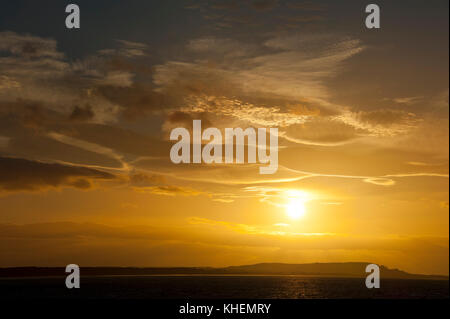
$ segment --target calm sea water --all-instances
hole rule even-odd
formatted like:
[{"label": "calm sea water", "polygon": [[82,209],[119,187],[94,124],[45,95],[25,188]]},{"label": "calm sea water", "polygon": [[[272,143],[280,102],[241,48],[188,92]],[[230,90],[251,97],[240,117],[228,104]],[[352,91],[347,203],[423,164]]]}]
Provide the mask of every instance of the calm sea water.
[{"label": "calm sea water", "polygon": [[334,278],[320,278],[293,276],[118,276],[116,277],[81,277],[81,288],[69,290],[65,286],[65,278],[38,278],[0,279],[0,298],[6,299],[77,298],[100,299],[108,298],[127,299],[235,299],[286,299],[347,298],[449,298],[449,281],[419,280],[402,280],[388,279],[382,280],[380,289],[366,289],[364,279]]}]

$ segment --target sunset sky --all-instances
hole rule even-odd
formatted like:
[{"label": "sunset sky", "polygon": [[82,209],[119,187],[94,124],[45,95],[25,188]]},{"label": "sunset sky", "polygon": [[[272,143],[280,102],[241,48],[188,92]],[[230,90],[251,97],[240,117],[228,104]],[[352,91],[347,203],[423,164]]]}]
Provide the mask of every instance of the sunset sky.
[{"label": "sunset sky", "polygon": [[[0,266],[59,266],[74,263],[83,266],[222,266],[272,262],[373,262],[415,273],[449,275],[449,128],[448,1],[376,1],[381,8],[381,30],[366,29],[364,8],[371,1],[331,1],[311,2],[288,0],[196,1],[75,1],[81,8],[81,30],[65,29],[65,7],[70,1],[17,1],[0,3]],[[273,175],[259,175],[259,164],[173,164],[170,159],[170,131],[177,127],[190,128],[195,119],[202,120],[203,128],[276,127],[279,131],[279,170]]]}]

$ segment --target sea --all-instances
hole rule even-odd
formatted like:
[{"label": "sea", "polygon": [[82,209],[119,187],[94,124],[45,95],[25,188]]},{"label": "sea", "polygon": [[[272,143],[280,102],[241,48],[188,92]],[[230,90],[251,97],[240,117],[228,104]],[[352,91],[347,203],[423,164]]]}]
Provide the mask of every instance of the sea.
[{"label": "sea", "polygon": [[130,276],[99,276],[81,277],[80,289],[66,289],[64,277],[0,278],[0,299],[71,299],[75,298],[86,299],[355,299],[370,299],[374,298],[389,299],[436,299],[449,298],[449,282],[444,280],[421,280],[387,279],[381,280],[381,285],[379,289],[366,289],[365,278],[344,278],[289,276],[252,276],[230,275],[170,275]]}]

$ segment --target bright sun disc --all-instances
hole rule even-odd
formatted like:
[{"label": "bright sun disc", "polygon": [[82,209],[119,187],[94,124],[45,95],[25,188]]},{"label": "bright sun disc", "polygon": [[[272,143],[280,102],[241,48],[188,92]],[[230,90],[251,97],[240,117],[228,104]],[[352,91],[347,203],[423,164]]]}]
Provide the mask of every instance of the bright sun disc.
[{"label": "bright sun disc", "polygon": [[305,215],[306,211],[305,207],[305,203],[303,200],[294,198],[290,200],[286,207],[287,213],[288,216],[292,219],[299,219],[303,217]]}]

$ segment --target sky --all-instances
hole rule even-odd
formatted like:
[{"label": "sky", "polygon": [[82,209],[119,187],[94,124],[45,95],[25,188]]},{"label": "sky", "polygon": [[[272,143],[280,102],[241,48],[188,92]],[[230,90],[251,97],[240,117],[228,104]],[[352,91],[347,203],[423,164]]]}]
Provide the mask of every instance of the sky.
[{"label": "sky", "polygon": [[[74,263],[83,266],[224,266],[271,262],[299,263],[314,262],[373,262],[415,273],[449,275],[449,166],[448,1],[377,1],[381,9],[381,29],[365,28],[365,1],[244,0],[240,1],[76,1],[81,11],[81,29],[65,28],[65,7],[70,1],[17,1],[0,3],[0,266],[60,266]],[[260,175],[259,164],[172,164],[170,132],[176,127],[192,128],[193,120],[202,120],[203,128],[279,128],[279,170],[273,175]]]}]

